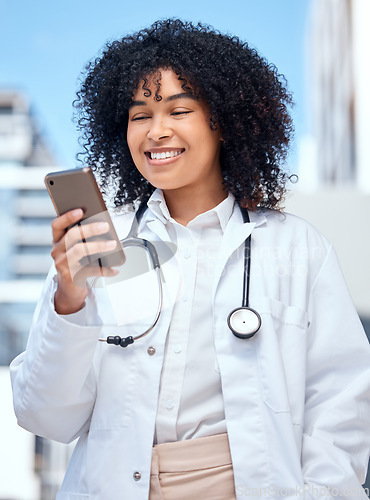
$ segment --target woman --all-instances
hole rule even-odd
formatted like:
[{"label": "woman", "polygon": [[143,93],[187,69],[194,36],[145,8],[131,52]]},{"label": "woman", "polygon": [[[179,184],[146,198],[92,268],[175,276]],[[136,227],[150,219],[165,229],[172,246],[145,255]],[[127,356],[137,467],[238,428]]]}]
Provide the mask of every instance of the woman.
[{"label": "woman", "polygon": [[[78,287],[70,272],[86,252],[105,251],[107,242],[82,242],[76,228],[64,231],[83,216],[80,209],[57,218],[53,223],[53,257],[55,262],[38,305],[26,352],[14,360],[11,367],[15,408],[20,425],[35,433],[64,443],[79,438],[58,499],[225,499],[285,496],[367,498],[362,488],[369,450],[369,347],[330,244],[306,222],[277,210],[284,196],[286,176],[281,169],[293,127],[287,108],[292,101],[275,69],[246,44],[203,27],[170,19],[108,45],[100,58],[90,65],[76,101],[87,149],[86,161],[98,174],[104,192],[117,185],[116,205],[144,204],[146,209],[138,227],[138,235],[158,245],[167,241],[178,250],[162,267],[166,299],[160,320],[151,333],[124,349],[97,341],[108,332],[111,319],[107,288]],[[228,329],[228,314],[240,304],[243,292],[244,242],[251,235],[250,304],[263,319],[259,331],[250,339],[240,339]],[[121,239],[128,235],[135,213],[117,210],[115,224]],[[122,283],[113,294],[122,307],[131,300]],[[96,235],[105,231],[91,224],[85,236]],[[122,326],[129,336],[133,325]],[[247,207],[250,221],[242,218]]]}]

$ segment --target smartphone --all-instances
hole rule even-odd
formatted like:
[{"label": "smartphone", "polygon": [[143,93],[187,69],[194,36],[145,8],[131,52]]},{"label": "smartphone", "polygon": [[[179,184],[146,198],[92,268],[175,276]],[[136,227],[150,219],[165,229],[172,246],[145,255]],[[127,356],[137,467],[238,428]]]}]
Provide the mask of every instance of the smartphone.
[{"label": "smartphone", "polygon": [[50,173],[46,175],[44,181],[58,216],[77,208],[81,208],[84,213],[83,217],[76,225],[82,226],[89,223],[96,222],[108,222],[110,230],[106,233],[89,239],[89,241],[98,239],[113,240],[117,240],[117,247],[112,251],[87,256],[80,260],[82,265],[96,264],[96,260],[100,266],[107,267],[114,267],[119,266],[125,262],[125,256],[120,242],[108,212],[103,198],[92,171],[89,167],[84,167],[63,171]]}]

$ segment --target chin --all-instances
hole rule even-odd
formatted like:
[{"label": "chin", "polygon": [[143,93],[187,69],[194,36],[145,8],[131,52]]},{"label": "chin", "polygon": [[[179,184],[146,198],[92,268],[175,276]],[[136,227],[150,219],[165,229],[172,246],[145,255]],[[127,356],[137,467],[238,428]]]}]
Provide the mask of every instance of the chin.
[{"label": "chin", "polygon": [[175,180],[171,181],[167,181],[155,179],[147,179],[150,184],[154,187],[158,189],[165,190],[173,190],[178,189],[182,187],[182,185],[179,185],[177,181]]}]

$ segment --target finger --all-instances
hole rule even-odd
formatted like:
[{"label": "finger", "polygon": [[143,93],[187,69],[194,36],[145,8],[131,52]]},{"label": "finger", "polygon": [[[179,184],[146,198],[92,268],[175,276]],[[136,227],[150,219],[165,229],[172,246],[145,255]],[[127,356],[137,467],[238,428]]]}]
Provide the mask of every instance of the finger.
[{"label": "finger", "polygon": [[73,283],[81,287],[86,287],[87,278],[92,277],[113,277],[120,273],[117,269],[106,267],[102,267],[98,265],[94,265],[90,264],[92,265],[83,266],[74,274],[72,279]]},{"label": "finger", "polygon": [[83,209],[75,209],[64,214],[58,217],[52,221],[52,226],[53,242],[57,242],[63,237],[65,233],[67,228],[72,225],[77,223],[83,216]]},{"label": "finger", "polygon": [[86,240],[96,236],[100,236],[108,232],[110,225],[106,222],[96,222],[98,223],[86,224],[79,224],[69,229],[65,235],[65,242],[66,250],[77,244],[82,242],[86,244]]},{"label": "finger", "polygon": [[115,276],[119,274],[119,270],[114,268],[108,267],[102,267],[98,266],[100,267],[100,272],[101,276],[107,277],[111,277]]},{"label": "finger", "polygon": [[74,260],[80,260],[84,257],[89,256],[94,256],[94,259],[100,258],[105,254],[114,250],[117,246],[117,242],[114,240],[100,240],[95,241],[89,241],[85,243],[81,242],[76,244],[67,251],[67,256],[72,258]]},{"label": "finger", "polygon": [[79,271],[81,267],[86,267],[97,260],[108,252],[112,252],[117,246],[117,242],[114,240],[110,240],[106,241],[102,240],[103,241],[95,241],[83,243],[78,243],[71,247],[66,253],[69,270],[72,278]]},{"label": "finger", "polygon": [[78,242],[66,250],[66,239],[68,239],[68,235],[72,230],[71,228],[61,240],[53,244],[51,255],[54,260],[57,271],[65,281],[73,280],[73,278],[82,268],[87,266],[94,262],[97,262],[97,259],[104,254],[111,253],[117,246],[117,242],[114,240],[100,240],[83,243],[80,238]]}]

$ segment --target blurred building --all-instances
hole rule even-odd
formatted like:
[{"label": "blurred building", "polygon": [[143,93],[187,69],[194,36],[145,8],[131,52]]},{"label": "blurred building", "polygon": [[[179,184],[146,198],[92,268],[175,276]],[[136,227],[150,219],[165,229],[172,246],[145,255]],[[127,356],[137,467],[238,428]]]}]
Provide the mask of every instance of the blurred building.
[{"label": "blurred building", "polygon": [[366,0],[312,0],[309,34],[307,39],[309,68],[308,95],[308,103],[316,152],[314,165],[307,166],[312,172],[301,172],[304,179],[310,175],[316,180],[316,186],[337,186],[356,187],[361,191],[370,193],[370,171],[367,151],[370,113],[370,94],[368,90],[368,83],[370,79],[370,67],[368,63],[370,44],[370,32],[368,28],[370,17],[370,2]]},{"label": "blurred building", "polygon": [[42,284],[51,262],[50,254],[51,244],[50,222],[54,215],[53,208],[43,187],[43,175],[55,167],[55,163],[39,131],[36,121],[30,112],[29,104],[26,98],[18,92],[1,90],[0,95],[0,219],[2,230],[0,258],[7,265],[0,267],[0,330],[1,334],[0,357],[0,365],[8,365],[12,358],[24,348],[34,304],[39,294]]},{"label": "blurred building", "polygon": [[0,389],[5,405],[0,415],[1,443],[0,462],[4,464],[0,469],[0,499],[35,500],[53,498],[62,479],[70,452],[68,448],[36,437],[17,427],[11,403],[10,384],[8,366],[11,360],[25,348],[33,312],[51,262],[51,220],[56,216],[42,179],[48,172],[61,169],[56,163],[40,131],[40,127],[31,111],[28,99],[21,92],[0,90],[0,222],[1,230],[0,259],[3,264],[0,268]]},{"label": "blurred building", "polygon": [[[368,153],[368,143],[370,135],[370,94],[368,88],[370,77],[369,53],[370,47],[370,4],[369,0],[311,0],[311,9],[307,37],[308,74],[307,83],[307,105],[309,109],[312,134],[302,141],[300,155],[299,182],[286,203],[287,211],[303,217],[314,225],[333,243],[354,302],[370,340],[370,227],[368,219],[370,212],[370,165]],[[365,486],[370,487],[370,473]]]},{"label": "blurred building", "polygon": [[370,333],[370,262],[368,258],[370,251],[370,227],[366,218],[370,211],[370,164],[367,151],[368,138],[370,134],[370,94],[367,88],[370,77],[370,67],[367,63],[370,46],[370,32],[367,25],[370,20],[370,2],[366,0],[312,0],[308,29],[307,44],[309,65],[308,69],[307,100],[311,115],[311,136],[302,143],[299,175],[300,181],[287,203],[288,210],[307,219],[322,231],[335,246],[354,301],[369,336]]}]

